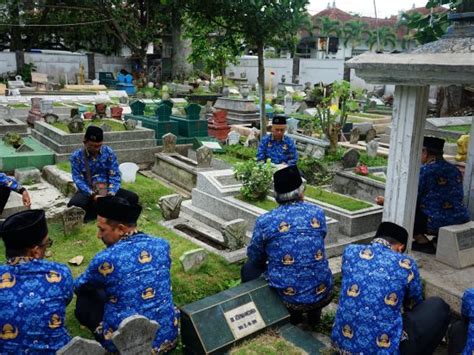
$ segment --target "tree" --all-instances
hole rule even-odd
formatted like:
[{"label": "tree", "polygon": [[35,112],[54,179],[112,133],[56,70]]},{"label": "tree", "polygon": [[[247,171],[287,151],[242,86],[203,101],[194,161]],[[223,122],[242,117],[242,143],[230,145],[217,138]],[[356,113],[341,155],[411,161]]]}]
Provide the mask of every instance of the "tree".
[{"label": "tree", "polygon": [[393,48],[395,48],[397,44],[397,37],[393,29],[388,27],[384,27],[372,30],[367,32],[367,44],[370,50],[372,50],[374,46],[380,43],[380,48],[375,49],[378,51],[383,51],[386,47],[390,46]]},{"label": "tree", "polygon": [[280,46],[284,43],[291,43],[307,14],[305,8],[309,0],[281,0],[277,1],[261,0],[188,0],[185,5],[191,16],[192,20],[196,26],[200,26],[211,23],[218,28],[225,29],[227,35],[235,34],[242,37],[246,45],[257,49],[258,63],[258,81],[260,90],[261,128],[262,135],[266,133],[265,96],[264,49],[266,45]]},{"label": "tree", "polygon": [[350,42],[352,51],[354,51],[355,47],[360,44],[363,40],[364,34],[366,33],[368,24],[359,20],[353,20],[345,23],[343,28],[344,38],[343,44],[346,48]]},{"label": "tree", "polygon": [[341,29],[341,25],[340,21],[336,20],[332,20],[331,18],[325,16],[316,19],[316,23],[314,27],[314,28],[319,36],[329,37],[332,36],[340,37],[342,32]]}]

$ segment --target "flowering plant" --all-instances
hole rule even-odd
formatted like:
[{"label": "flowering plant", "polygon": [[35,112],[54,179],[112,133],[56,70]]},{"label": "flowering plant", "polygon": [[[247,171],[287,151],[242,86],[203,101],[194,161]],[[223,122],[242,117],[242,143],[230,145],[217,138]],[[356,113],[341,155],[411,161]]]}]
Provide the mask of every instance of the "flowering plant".
[{"label": "flowering plant", "polygon": [[360,164],[355,167],[354,172],[359,175],[367,176],[369,172],[368,169],[368,167],[364,164]]}]

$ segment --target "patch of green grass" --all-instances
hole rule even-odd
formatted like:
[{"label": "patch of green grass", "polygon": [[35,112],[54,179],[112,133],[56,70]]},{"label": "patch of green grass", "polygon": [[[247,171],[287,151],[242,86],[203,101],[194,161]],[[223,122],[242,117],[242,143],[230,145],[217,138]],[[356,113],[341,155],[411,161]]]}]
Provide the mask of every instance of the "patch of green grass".
[{"label": "patch of green grass", "polygon": [[361,152],[360,150],[360,155],[359,162],[368,166],[368,167],[372,167],[387,166],[388,164],[388,158],[380,156],[376,156],[375,158],[369,158],[366,152]]},{"label": "patch of green grass", "polygon": [[347,121],[347,123],[362,123],[367,122],[367,119],[357,117],[353,116],[348,116]]},{"label": "patch of green grass", "polygon": [[368,178],[384,183],[386,182],[386,178],[382,177],[383,176],[378,176],[371,173],[370,172],[367,176]]},{"label": "patch of green grass", "polygon": [[250,204],[254,206],[258,207],[267,211],[269,211],[277,207],[278,207],[278,203],[275,201],[268,198],[264,200],[260,201],[249,201],[245,199],[240,195],[236,195],[235,197],[240,200]]},{"label": "patch of green grass", "polygon": [[31,106],[27,104],[21,103],[17,103],[13,104],[9,104],[9,107],[14,108],[30,108]]},{"label": "patch of green grass", "polygon": [[468,124],[466,125],[445,126],[440,128],[443,130],[458,132],[465,133],[467,134],[470,133],[471,127],[471,125]]},{"label": "patch of green grass", "polygon": [[53,107],[66,107],[60,102],[53,102]]},{"label": "patch of green grass", "polygon": [[344,154],[346,150],[344,147],[338,147],[336,152],[334,153],[328,154],[321,160],[326,163],[330,163],[337,162],[341,161]]},{"label": "patch of green grass", "polygon": [[229,351],[229,355],[259,355],[257,354],[274,355],[284,354],[293,355],[301,355],[306,354],[306,352],[287,341],[274,331],[270,330],[251,340],[245,342],[240,345],[235,347]]},{"label": "patch of green grass", "polygon": [[55,165],[61,170],[67,172],[71,173],[71,165],[69,161],[63,161],[65,162],[60,162]]},{"label": "patch of green grass", "polygon": [[[125,131],[126,129],[122,122],[115,120],[106,119],[102,120],[100,119],[96,119],[98,120],[85,120],[84,122],[84,126],[85,130],[89,125],[95,125],[100,127],[102,124],[106,124],[112,127],[112,131],[116,132],[121,131]],[[59,129],[67,133],[69,133],[69,129],[67,125],[67,123],[58,121],[52,124],[51,125],[58,129]]]},{"label": "patch of green grass", "polygon": [[372,205],[364,201],[348,197],[328,191],[318,187],[307,185],[306,187],[305,196],[346,210],[351,211],[355,211],[370,207],[373,206]]},{"label": "patch of green grass", "polygon": [[[169,241],[171,248],[172,267],[171,272],[174,302],[179,306],[195,301],[237,285],[240,279],[240,265],[229,264],[222,258],[213,254],[209,254],[208,263],[197,272],[186,274],[182,268],[178,258],[185,252],[199,247],[157,223],[162,219],[159,208],[155,205],[160,197],[167,194],[173,193],[173,190],[152,179],[137,174],[136,184],[123,184],[123,187],[138,193],[143,204],[143,211],[138,223],[139,229],[151,235],[158,236]],[[68,260],[77,255],[84,255],[84,262],[79,266],[69,266],[75,278],[84,271],[95,254],[104,248],[102,242],[96,237],[97,233],[95,223],[89,223],[65,236],[59,223],[50,223],[49,228],[49,237],[55,241],[51,250],[53,255],[49,260],[67,264]],[[75,303],[75,298],[67,308],[66,318],[66,325],[71,335],[91,338],[91,334],[86,330],[81,328],[74,315]],[[0,264],[5,261],[3,243],[0,243]],[[67,164],[61,163],[61,167],[67,169]]]}]

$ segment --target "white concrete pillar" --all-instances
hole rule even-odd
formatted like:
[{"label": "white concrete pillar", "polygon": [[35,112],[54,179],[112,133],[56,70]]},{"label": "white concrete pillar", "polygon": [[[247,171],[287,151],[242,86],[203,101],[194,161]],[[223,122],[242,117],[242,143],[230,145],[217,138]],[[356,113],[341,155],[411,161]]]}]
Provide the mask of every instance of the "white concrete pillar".
[{"label": "white concrete pillar", "polygon": [[383,219],[400,225],[407,229],[409,236],[407,251],[411,251],[411,242],[413,238],[413,229],[417,195],[421,153],[427,110],[429,86],[398,86],[395,89],[392,126],[390,140],[390,147],[385,196]]},{"label": "white concrete pillar", "polygon": [[464,200],[470,212],[471,220],[474,220],[474,176],[473,178],[474,169],[473,164],[474,166],[474,116],[471,123],[470,139],[469,142],[468,156],[466,162],[464,177],[464,194],[465,198]]}]

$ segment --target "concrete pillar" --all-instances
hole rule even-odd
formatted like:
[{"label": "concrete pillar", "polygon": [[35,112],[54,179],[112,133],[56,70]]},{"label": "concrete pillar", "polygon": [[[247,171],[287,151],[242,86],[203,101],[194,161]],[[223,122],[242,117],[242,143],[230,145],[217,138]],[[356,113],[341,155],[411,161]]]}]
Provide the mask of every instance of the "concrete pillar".
[{"label": "concrete pillar", "polygon": [[473,117],[471,124],[470,138],[469,145],[468,156],[466,161],[466,165],[464,175],[464,194],[465,198],[464,200],[470,212],[471,220],[474,220],[474,176],[473,178],[474,170],[474,142],[473,144],[474,136],[474,119]]},{"label": "concrete pillar", "polygon": [[392,126],[390,140],[389,162],[387,174],[383,220],[392,222],[400,225],[407,229],[409,236],[407,251],[410,251],[413,238],[413,228],[418,186],[419,173],[421,164],[420,160],[427,110],[429,86],[396,86],[394,100]]}]

